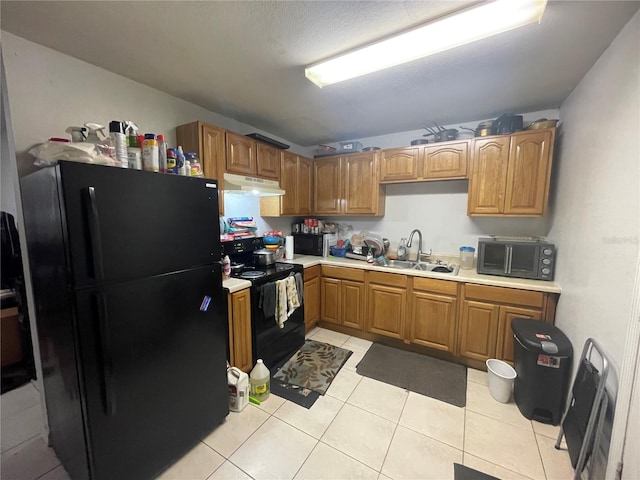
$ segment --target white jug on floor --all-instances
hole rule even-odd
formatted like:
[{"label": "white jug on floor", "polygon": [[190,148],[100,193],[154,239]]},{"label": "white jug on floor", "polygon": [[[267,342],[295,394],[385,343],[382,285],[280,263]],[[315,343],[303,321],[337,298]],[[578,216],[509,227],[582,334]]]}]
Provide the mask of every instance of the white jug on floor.
[{"label": "white jug on floor", "polygon": [[246,373],[236,367],[231,367],[227,372],[229,392],[229,408],[231,411],[240,412],[248,404],[249,398],[249,378]]}]

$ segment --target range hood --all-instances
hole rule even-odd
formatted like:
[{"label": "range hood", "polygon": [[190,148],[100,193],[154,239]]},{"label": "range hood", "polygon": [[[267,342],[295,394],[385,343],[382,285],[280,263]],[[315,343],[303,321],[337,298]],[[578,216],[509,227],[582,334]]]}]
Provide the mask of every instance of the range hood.
[{"label": "range hood", "polygon": [[262,196],[280,196],[285,194],[284,190],[280,189],[279,184],[277,181],[239,175],[226,173],[224,175],[224,193]]}]

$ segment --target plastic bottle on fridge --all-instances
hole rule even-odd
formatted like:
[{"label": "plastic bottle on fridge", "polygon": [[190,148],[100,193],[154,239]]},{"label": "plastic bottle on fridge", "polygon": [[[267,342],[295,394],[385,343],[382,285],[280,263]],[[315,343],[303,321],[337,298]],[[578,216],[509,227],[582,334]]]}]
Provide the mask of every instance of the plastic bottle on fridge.
[{"label": "plastic bottle on fridge", "polygon": [[168,150],[167,148],[167,173],[169,173],[173,174],[177,173],[176,152],[177,151],[173,148],[169,148]]},{"label": "plastic bottle on fridge", "polygon": [[187,161],[188,159],[190,166],[190,176],[199,177],[203,177],[201,166],[198,159],[197,154],[193,152],[190,152],[186,154]]},{"label": "plastic bottle on fridge", "polygon": [[250,391],[252,396],[262,402],[267,399],[270,393],[270,373],[268,369],[263,363],[262,359],[258,359],[256,364],[250,374]]},{"label": "plastic bottle on fridge", "polygon": [[158,143],[155,134],[146,133],[142,148],[142,154],[144,170],[148,171],[159,172],[159,158]]},{"label": "plastic bottle on fridge", "polygon": [[109,136],[111,145],[114,149],[114,154],[116,159],[122,168],[128,168],[127,140],[124,131],[123,125],[121,121],[111,121],[109,124]]},{"label": "plastic bottle on fridge", "polygon": [[159,171],[162,173],[167,173],[167,145],[165,137],[162,133],[157,136],[159,155]]},{"label": "plastic bottle on fridge", "polygon": [[181,146],[177,147],[176,155],[177,173],[181,175],[186,175],[185,163],[186,159]]},{"label": "plastic bottle on fridge", "polygon": [[137,133],[136,135],[137,128],[133,122],[126,122],[127,124],[126,130],[127,134],[127,148],[128,164],[129,168],[138,170],[142,170],[142,151],[141,146],[139,143]]}]

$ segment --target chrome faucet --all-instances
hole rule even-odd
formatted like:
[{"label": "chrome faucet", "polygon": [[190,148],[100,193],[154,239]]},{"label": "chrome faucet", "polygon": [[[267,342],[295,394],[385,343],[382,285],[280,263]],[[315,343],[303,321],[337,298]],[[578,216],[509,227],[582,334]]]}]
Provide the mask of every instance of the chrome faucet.
[{"label": "chrome faucet", "polygon": [[414,234],[417,233],[418,235],[418,245],[417,264],[420,264],[422,252],[422,235],[420,230],[416,229],[415,229],[411,231],[407,244],[406,243],[407,248],[411,248]]}]

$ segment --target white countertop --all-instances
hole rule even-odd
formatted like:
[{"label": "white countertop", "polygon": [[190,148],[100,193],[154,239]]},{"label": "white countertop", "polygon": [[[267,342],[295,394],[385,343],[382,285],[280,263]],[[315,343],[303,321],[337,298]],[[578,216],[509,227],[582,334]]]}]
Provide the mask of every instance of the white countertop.
[{"label": "white countertop", "polygon": [[234,293],[250,287],[251,286],[251,282],[247,280],[240,279],[235,278],[223,279],[223,287],[230,293]]},{"label": "white countertop", "polygon": [[297,263],[306,268],[316,265],[328,265],[392,273],[469,283],[536,291],[561,294],[561,286],[554,282],[489,275],[478,274],[475,268],[470,270],[460,269],[458,275],[453,276],[445,273],[430,272],[408,269],[394,269],[387,267],[373,265],[362,261],[347,258],[329,257],[325,258],[317,256],[301,255],[296,255],[293,260],[281,260],[287,263]]}]

